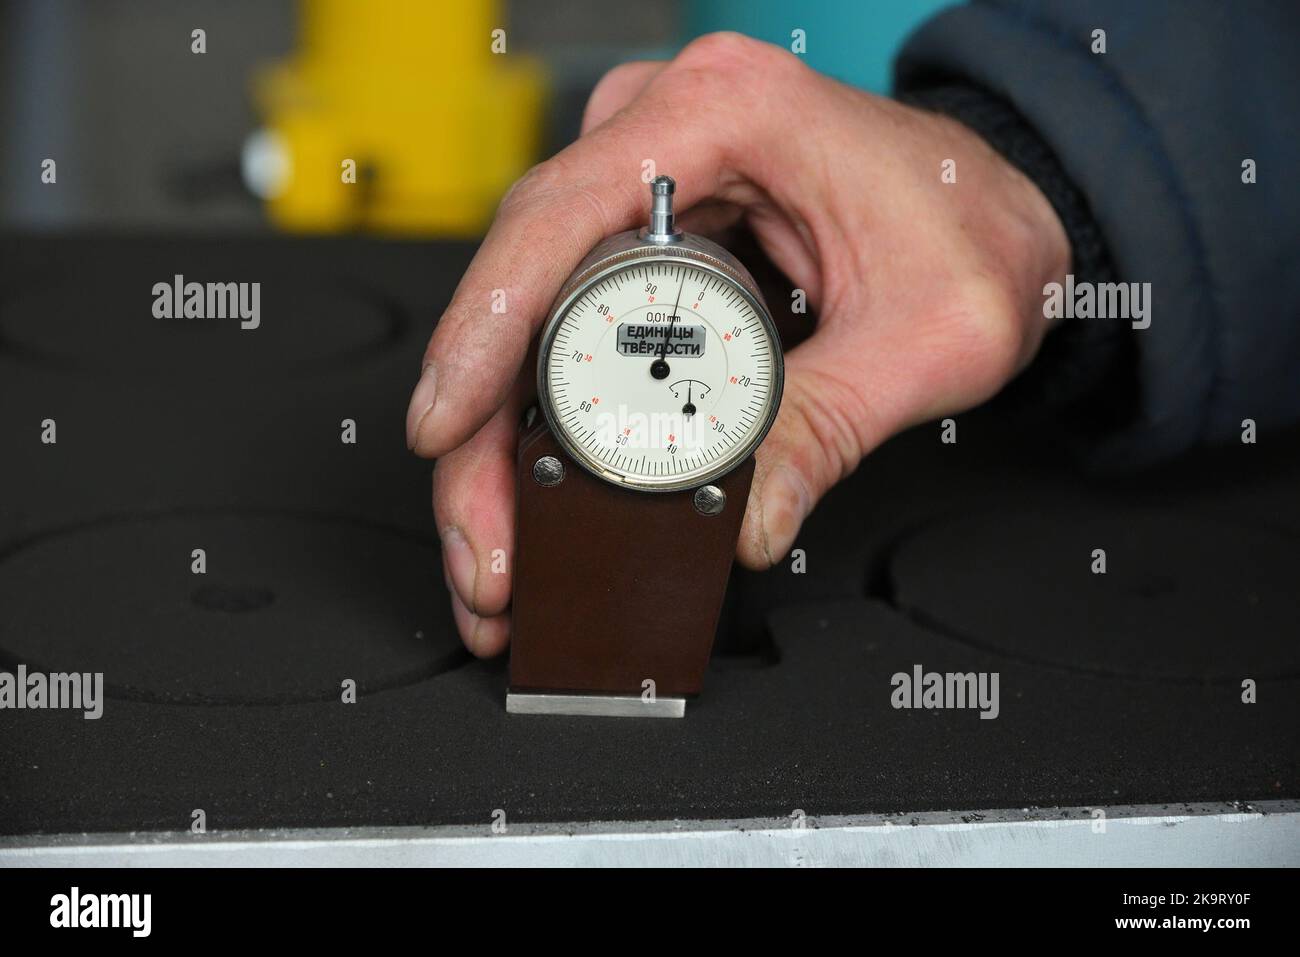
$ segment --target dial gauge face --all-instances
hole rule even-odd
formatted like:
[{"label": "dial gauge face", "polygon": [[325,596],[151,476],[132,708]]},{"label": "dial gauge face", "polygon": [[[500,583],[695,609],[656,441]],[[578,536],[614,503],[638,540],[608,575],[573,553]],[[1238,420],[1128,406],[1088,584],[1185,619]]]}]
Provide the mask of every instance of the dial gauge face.
[{"label": "dial gauge face", "polygon": [[636,261],[599,274],[562,304],[545,331],[539,362],[539,393],[550,424],[570,453],[590,471],[610,481],[649,490],[665,491],[700,486],[732,469],[754,451],[774,418],[781,391],[781,356],[770,318],[749,293],[722,272],[694,260],[675,258]]}]

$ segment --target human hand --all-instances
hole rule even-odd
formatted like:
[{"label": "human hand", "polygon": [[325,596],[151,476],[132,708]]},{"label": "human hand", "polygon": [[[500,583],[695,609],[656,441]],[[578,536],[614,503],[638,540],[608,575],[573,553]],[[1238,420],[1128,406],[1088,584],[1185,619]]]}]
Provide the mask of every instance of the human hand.
[{"label": "human hand", "polygon": [[[670,63],[628,63],[606,74],[590,98],[580,139],[524,176],[503,199],[493,224],[430,340],[407,417],[408,444],[421,456],[435,458],[433,504],[457,626],[468,648],[479,657],[500,653],[509,641],[510,574],[493,573],[493,552],[502,549],[509,569],[514,534],[515,462],[520,416],[535,394],[534,369],[524,367],[529,348],[560,286],[591,247],[608,235],[637,226],[646,215],[645,159],[676,178],[680,227],[706,235],[742,219],[819,317],[816,332],[785,357],[785,393],[777,420],[761,448],[737,552],[745,566],[765,569],[785,555],[815,503],[887,437],[912,425],[969,408],[987,400],[1032,359],[1048,326],[1042,310],[1042,286],[1063,279],[1071,257],[1063,227],[1038,189],[969,129],[952,120],[862,92],[815,73],[789,52],[736,34],[712,34],[690,44]],[[956,162],[957,183],[941,182],[941,163]],[[503,290],[507,311],[493,312]]]}]

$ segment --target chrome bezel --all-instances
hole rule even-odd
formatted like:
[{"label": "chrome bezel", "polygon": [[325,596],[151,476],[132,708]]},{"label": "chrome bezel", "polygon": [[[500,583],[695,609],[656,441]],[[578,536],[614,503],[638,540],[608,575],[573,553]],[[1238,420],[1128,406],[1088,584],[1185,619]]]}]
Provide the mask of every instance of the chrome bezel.
[{"label": "chrome bezel", "polygon": [[[738,264],[734,266],[703,248],[688,235],[687,242],[673,245],[645,244],[602,256],[578,272],[565,286],[542,331],[538,356],[537,387],[539,405],[553,433],[570,458],[591,474],[616,486],[647,492],[673,492],[695,488],[715,482],[744,462],[758,448],[773,424],[783,397],[784,367],[780,338],[772,317],[753,282]],[[773,345],[771,398],[764,420],[754,428],[749,439],[706,472],[669,482],[648,481],[638,476],[629,476],[608,468],[575,443],[561,425],[545,380],[555,332],[572,305],[592,287],[618,271],[647,262],[676,262],[683,259],[729,283],[755,311]]]}]

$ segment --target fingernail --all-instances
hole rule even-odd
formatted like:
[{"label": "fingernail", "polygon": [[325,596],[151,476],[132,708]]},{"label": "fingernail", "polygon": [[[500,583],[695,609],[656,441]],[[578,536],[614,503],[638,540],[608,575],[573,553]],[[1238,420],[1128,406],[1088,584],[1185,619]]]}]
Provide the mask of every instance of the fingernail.
[{"label": "fingernail", "polygon": [[454,590],[471,610],[475,607],[477,565],[474,552],[459,529],[454,526],[450,526],[443,530],[441,537],[444,556]]},{"label": "fingernail", "polygon": [[764,483],[762,494],[763,526],[768,561],[774,563],[783,557],[793,544],[802,523],[812,509],[811,493],[803,478],[793,469],[784,465],[777,465],[769,474]]},{"label": "fingernail", "polygon": [[417,447],[421,424],[432,410],[436,400],[436,375],[434,363],[431,361],[425,365],[420,378],[413,392],[408,409],[406,423],[407,447],[413,450]]}]

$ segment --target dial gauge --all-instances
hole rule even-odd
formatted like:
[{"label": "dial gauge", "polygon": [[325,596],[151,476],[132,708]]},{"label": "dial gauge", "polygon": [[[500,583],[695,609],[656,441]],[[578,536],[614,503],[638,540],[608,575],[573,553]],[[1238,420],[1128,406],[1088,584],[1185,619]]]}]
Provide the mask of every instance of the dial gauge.
[{"label": "dial gauge", "polygon": [[544,331],[539,358],[539,397],[550,425],[569,453],[585,468],[608,481],[644,490],[668,491],[700,486],[728,472],[752,453],[770,426],[779,404],[782,380],[781,353],[772,321],[760,299],[708,256],[652,251],[597,271],[559,304]]}]

